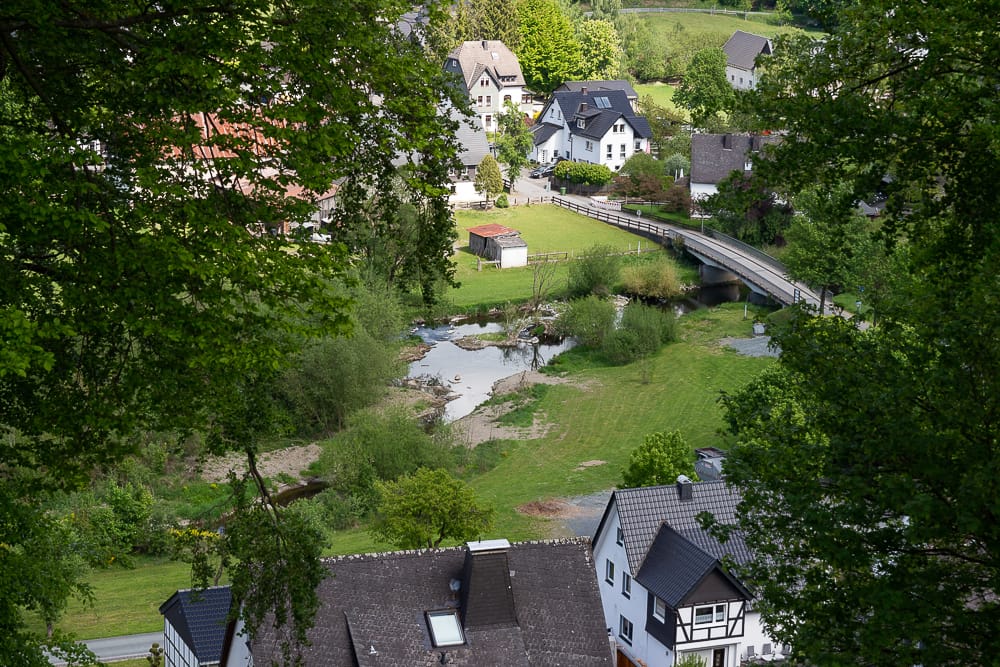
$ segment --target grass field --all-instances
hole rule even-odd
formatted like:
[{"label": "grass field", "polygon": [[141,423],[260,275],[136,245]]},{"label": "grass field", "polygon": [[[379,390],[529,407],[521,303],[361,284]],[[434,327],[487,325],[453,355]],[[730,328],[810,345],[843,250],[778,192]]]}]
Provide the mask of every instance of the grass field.
[{"label": "grass field", "polygon": [[[624,252],[653,247],[652,243],[617,228],[553,205],[534,205],[484,211],[460,211],[456,213],[460,248],[454,258],[456,262],[456,277],[462,287],[448,292],[445,299],[458,310],[477,309],[485,310],[509,301],[522,301],[531,297],[534,272],[531,266],[500,270],[487,263],[480,265],[477,257],[468,251],[468,229],[479,225],[496,223],[518,230],[528,245],[528,254],[551,253],[566,253],[566,257],[572,257],[595,245],[607,245]],[[556,296],[565,288],[568,264],[560,261],[553,281]]]},{"label": "grass field", "polygon": [[747,19],[738,16],[704,13],[668,13],[653,12],[639,14],[650,26],[656,34],[669,40],[673,36],[698,36],[698,41],[702,48],[714,46],[721,47],[736,29],[772,38],[782,34],[803,32],[801,28],[775,25],[763,20],[755,20],[752,15]]},{"label": "grass field", "polygon": [[670,84],[658,82],[643,84],[637,84],[633,86],[641,100],[647,96],[652,98],[654,103],[660,106],[679,114],[686,114],[686,112],[676,105],[673,101],[673,97],[676,87]]}]

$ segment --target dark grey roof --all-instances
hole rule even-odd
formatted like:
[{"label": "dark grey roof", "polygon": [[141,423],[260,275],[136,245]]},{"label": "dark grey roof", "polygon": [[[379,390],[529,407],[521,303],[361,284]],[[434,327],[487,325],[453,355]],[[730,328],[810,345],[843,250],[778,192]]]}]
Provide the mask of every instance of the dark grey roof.
[{"label": "dark grey roof", "polygon": [[690,179],[692,183],[704,183],[717,184],[735,171],[743,173],[748,156],[761,151],[765,145],[780,143],[781,137],[774,135],[694,134],[691,138],[691,160]]},{"label": "dark grey roof", "polygon": [[671,485],[615,490],[596,534],[602,530],[609,512],[615,507],[623,534],[629,567],[632,572],[638,572],[662,524],[666,523],[675,531],[716,557],[729,554],[738,562],[747,562],[751,555],[744,542],[734,536],[723,546],[704,532],[697,518],[700,513],[707,512],[715,516],[717,521],[724,524],[736,524],[735,510],[739,500],[738,492],[727,486],[725,481],[691,483],[692,500],[682,502],[676,485]]},{"label": "dark grey roof", "polygon": [[589,92],[615,90],[619,90],[625,92],[629,100],[635,100],[639,97],[637,93],[628,81],[622,80],[604,80],[602,81],[592,80],[590,81],[574,81],[566,82],[557,88],[555,92],[569,91],[572,92],[580,92],[585,88]]},{"label": "dark grey roof", "polygon": [[471,89],[485,70],[503,86],[525,86],[525,80],[518,59],[502,41],[495,40],[465,41],[449,53],[445,65],[446,70],[459,73],[463,76],[467,89]]},{"label": "dark grey roof", "polygon": [[518,235],[513,235],[509,236],[497,236],[492,239],[497,246],[504,248],[527,247],[526,241]]},{"label": "dark grey roof", "polygon": [[476,167],[484,157],[490,153],[487,137],[480,123],[473,119],[467,118],[452,106],[450,113],[452,119],[458,122],[458,128],[455,134],[459,144],[458,158],[465,167]]},{"label": "dark grey roof", "polygon": [[226,586],[209,588],[201,591],[179,590],[160,606],[159,611],[174,628],[201,663],[217,662],[221,660],[226,636],[227,620],[232,601],[230,588]]},{"label": "dark grey roof", "polygon": [[561,126],[555,125],[545,122],[534,125],[531,129],[533,136],[534,144],[537,145],[544,143],[561,129]]},{"label": "dark grey roof", "polygon": [[635,578],[641,585],[668,604],[671,608],[676,609],[687,595],[706,575],[710,571],[718,566],[718,560],[687,540],[664,523],[660,528],[639,571]]},{"label": "dark grey roof", "polygon": [[[621,90],[588,91],[585,96],[582,92],[570,91],[556,91],[540,114],[543,118],[552,104],[558,103],[571,133],[575,135],[596,138],[601,138],[613,124],[622,118],[631,125],[636,135],[645,138],[650,138],[652,134],[648,121],[643,117],[635,114],[625,92]],[[587,120],[584,128],[577,127],[576,119],[579,115]]]},{"label": "dark grey roof", "polygon": [[[340,557],[325,561],[330,573],[317,590],[321,601],[314,628],[307,633],[311,644],[303,649],[305,666],[429,666],[439,664],[440,653],[446,650],[451,666],[517,666],[521,665],[612,666],[600,597],[588,540],[571,540],[512,544],[507,552],[507,571],[517,622],[465,628],[466,644],[441,649],[432,647],[424,615],[427,610],[459,609],[462,593],[451,585],[463,579],[466,554],[465,547]],[[278,656],[273,629],[264,627],[253,643],[254,664],[268,664]],[[504,578],[493,562],[493,574]]]},{"label": "dark grey roof", "polygon": [[770,55],[772,51],[772,44],[768,38],[758,35],[738,30],[724,44],[723,49],[727,56],[727,65],[749,71],[754,69],[756,59],[760,54]]}]

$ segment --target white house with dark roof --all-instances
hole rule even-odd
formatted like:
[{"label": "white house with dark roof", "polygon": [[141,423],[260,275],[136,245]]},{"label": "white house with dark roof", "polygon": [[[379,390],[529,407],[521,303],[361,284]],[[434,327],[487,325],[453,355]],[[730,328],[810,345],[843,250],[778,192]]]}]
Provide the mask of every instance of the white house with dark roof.
[{"label": "white house with dark roof", "polygon": [[555,92],[580,92],[584,90],[594,92],[616,90],[624,91],[634,112],[638,113],[638,94],[629,82],[625,80],[589,80],[587,81],[576,81],[566,82],[557,88]]},{"label": "white house with dark roof", "polygon": [[626,91],[619,89],[591,89],[582,85],[578,90],[556,90],[543,108],[532,131],[534,136],[534,147],[529,157],[543,164],[559,158],[608,166],[616,172],[630,156],[639,152],[649,152],[649,144],[652,134],[648,121],[634,112]]},{"label": "white house with dark roof", "polygon": [[773,45],[770,39],[762,36],[738,30],[724,43],[723,50],[727,55],[726,77],[732,88],[739,90],[750,90],[755,88],[758,80],[757,61],[758,57],[764,55],[771,55],[773,51]]},{"label": "white house with dark roof", "polygon": [[735,524],[735,510],[740,497],[723,481],[693,483],[685,479],[674,485],[615,490],[593,538],[594,566],[598,576],[606,625],[615,638],[619,665],[672,666],[684,656],[693,654],[702,658],[709,667],[733,667],[761,658],[766,661],[782,660],[782,649],[766,635],[758,613],[752,608],[753,594],[723,566],[724,557],[746,563],[752,555],[737,531],[724,545],[703,529],[697,518],[702,512],[712,513],[721,524]]},{"label": "white house with dark roof", "polygon": [[518,59],[502,41],[495,40],[465,41],[450,52],[445,62],[444,69],[459,76],[470,98],[471,108],[480,119],[485,132],[494,132],[497,128],[497,116],[503,109],[506,101],[512,101],[524,114],[530,114],[532,109],[532,94],[527,88]]},{"label": "white house with dark roof", "polygon": [[781,137],[772,135],[703,134],[694,134],[691,138],[691,167],[689,177],[691,202],[696,202],[717,192],[719,183],[734,172],[748,176],[752,171],[754,159],[767,145],[781,142]]},{"label": "white house with dark roof", "polygon": [[206,667],[220,665],[232,667],[246,667],[251,664],[248,646],[240,631],[240,623],[229,618],[232,602],[231,589],[227,586],[217,586],[198,591],[190,589],[176,591],[159,609],[164,618],[164,634],[163,651],[164,667]]}]

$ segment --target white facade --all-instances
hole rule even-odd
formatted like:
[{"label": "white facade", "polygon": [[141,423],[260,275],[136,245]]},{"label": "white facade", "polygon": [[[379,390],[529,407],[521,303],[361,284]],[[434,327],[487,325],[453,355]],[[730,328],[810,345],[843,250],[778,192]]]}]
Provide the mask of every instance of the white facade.
[{"label": "white facade", "polygon": [[756,70],[747,70],[729,65],[726,66],[726,77],[731,87],[737,90],[751,90],[756,88],[757,79]]},{"label": "white facade", "polygon": [[507,101],[512,101],[523,114],[530,114],[532,106],[531,96],[522,85],[505,84],[499,81],[489,71],[484,71],[473,84],[469,91],[471,108],[479,118],[486,132],[495,132],[498,126],[497,117],[502,112]]},{"label": "white facade", "polygon": [[164,627],[164,632],[163,655],[165,667],[200,667],[201,664],[194,653],[174,627],[168,620],[165,620]]},{"label": "white facade", "polygon": [[[708,667],[737,667],[750,656],[775,655],[779,649],[765,632],[758,612],[752,610],[748,600],[739,599],[700,602],[678,608],[673,650],[647,631],[648,616],[663,610],[665,615],[657,621],[670,620],[673,612],[634,579],[635,573],[630,571],[620,529],[618,512],[611,509],[593,545],[594,565],[599,584],[606,624],[618,650],[636,664],[646,667],[673,667],[683,656],[694,653],[700,656]],[[631,625],[631,637],[627,636],[629,624]]]}]

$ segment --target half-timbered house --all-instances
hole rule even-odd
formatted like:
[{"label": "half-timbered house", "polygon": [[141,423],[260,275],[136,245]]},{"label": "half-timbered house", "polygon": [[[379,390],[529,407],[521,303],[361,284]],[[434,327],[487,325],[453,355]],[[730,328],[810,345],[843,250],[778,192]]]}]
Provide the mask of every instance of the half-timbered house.
[{"label": "half-timbered house", "polygon": [[617,640],[617,665],[671,666],[687,655],[696,654],[710,667],[735,667],[764,654],[770,659],[780,658],[777,644],[766,635],[750,591],[722,564],[725,557],[745,563],[751,552],[736,530],[724,545],[702,528],[697,518],[703,512],[711,513],[723,524],[734,523],[738,494],[722,480],[694,483],[684,477],[675,485],[615,490],[593,538],[594,556],[608,631]]}]

